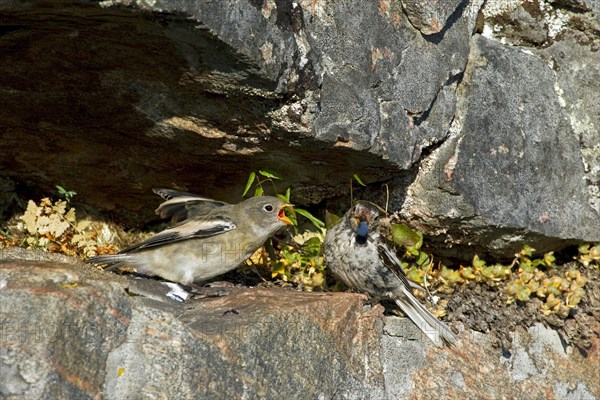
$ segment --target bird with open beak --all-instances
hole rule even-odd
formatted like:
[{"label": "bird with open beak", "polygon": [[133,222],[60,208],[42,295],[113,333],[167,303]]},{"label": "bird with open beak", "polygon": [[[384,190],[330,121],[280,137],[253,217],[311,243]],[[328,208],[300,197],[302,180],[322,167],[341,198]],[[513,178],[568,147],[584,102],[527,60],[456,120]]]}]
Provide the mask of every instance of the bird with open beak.
[{"label": "bird with open beak", "polygon": [[153,189],[166,200],[157,208],[156,213],[164,218],[170,218],[172,225],[147,240],[123,250],[117,254],[92,257],[86,261],[96,264],[108,265],[111,269],[126,265],[132,267],[140,274],[155,276],[171,281],[187,285],[206,280],[233,270],[251,256],[267,239],[285,226],[292,223],[285,213],[285,209],[293,206],[278,198],[270,196],[254,197],[235,204],[229,204],[188,193],[164,189]]}]

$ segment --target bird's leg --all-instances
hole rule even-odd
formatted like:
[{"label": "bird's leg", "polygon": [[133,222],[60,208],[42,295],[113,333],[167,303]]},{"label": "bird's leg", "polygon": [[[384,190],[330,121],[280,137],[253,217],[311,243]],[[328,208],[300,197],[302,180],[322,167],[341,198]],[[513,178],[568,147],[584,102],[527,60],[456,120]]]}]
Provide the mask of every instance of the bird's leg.
[{"label": "bird's leg", "polygon": [[367,300],[366,300],[364,304],[372,307],[381,301],[381,298],[374,296],[369,295]]},{"label": "bird's leg", "polygon": [[186,284],[180,284],[184,289],[185,290],[190,293],[195,294],[198,292],[202,291],[203,287],[194,283],[190,283]]},{"label": "bird's leg", "polygon": [[[213,286],[214,283],[218,284],[223,282],[213,282],[208,286],[202,286],[197,284],[191,283],[184,286],[185,288],[191,290],[185,290],[190,293],[196,298],[202,299],[203,298],[220,297],[229,295],[232,291],[227,289],[225,285],[219,286],[220,285]],[[232,285],[228,282],[224,282],[231,285],[229,287]]]}]

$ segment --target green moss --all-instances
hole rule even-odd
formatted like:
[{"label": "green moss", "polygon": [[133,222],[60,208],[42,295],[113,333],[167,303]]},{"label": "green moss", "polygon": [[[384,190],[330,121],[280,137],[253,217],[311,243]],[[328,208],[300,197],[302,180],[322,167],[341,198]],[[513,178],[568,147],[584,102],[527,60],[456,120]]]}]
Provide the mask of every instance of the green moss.
[{"label": "green moss", "polygon": [[391,232],[402,231],[402,237],[392,234],[391,238],[400,246],[403,254],[401,259],[403,267],[409,279],[421,284],[427,283],[428,289],[451,293],[456,287],[474,282],[500,288],[506,295],[506,302],[511,303],[517,301],[526,302],[537,296],[542,301],[541,312],[547,315],[553,313],[564,318],[569,314],[569,310],[577,306],[585,294],[583,288],[588,280],[579,272],[582,267],[598,268],[600,264],[600,244],[582,244],[579,248],[579,254],[572,262],[564,266],[558,266],[553,252],[548,252],[539,257],[534,257],[535,249],[526,244],[510,263],[488,265],[486,261],[475,256],[469,265],[448,266],[441,263],[433,263],[433,255],[423,253],[421,248],[422,240],[408,246],[405,238],[415,237],[411,233],[406,231],[406,227],[396,228],[392,227]]}]

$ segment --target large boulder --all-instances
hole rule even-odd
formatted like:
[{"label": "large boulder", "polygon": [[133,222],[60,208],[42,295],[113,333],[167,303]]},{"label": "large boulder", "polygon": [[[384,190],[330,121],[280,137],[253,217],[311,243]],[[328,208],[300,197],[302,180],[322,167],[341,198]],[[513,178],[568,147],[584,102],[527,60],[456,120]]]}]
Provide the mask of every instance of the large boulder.
[{"label": "large boulder", "polygon": [[[458,347],[438,349],[408,319],[383,316],[383,307],[366,304],[364,295],[344,293],[309,293],[278,289],[242,288],[205,288],[201,296],[189,298],[175,286],[148,279],[128,278],[99,270],[69,257],[30,251],[2,249],[0,272],[0,397],[8,399],[71,398],[75,399],[200,398],[390,399],[411,398],[521,398],[525,392],[528,398],[594,399],[600,396],[598,337],[593,335],[587,358],[563,344],[557,332],[540,324],[512,331],[480,333],[458,325],[460,342]],[[511,351],[496,346],[498,334],[512,336]],[[597,331],[599,327],[596,319],[589,328]]]},{"label": "large boulder", "polygon": [[[564,106],[564,93],[555,71],[540,56],[477,35],[473,40],[469,64],[465,72],[451,136],[431,155],[410,187],[402,211],[403,216],[424,231],[443,232],[435,236],[451,249],[448,254],[473,256],[487,252],[500,257],[518,252],[523,243],[534,243],[537,250],[546,251],[587,240],[598,240],[600,233],[599,205],[594,182],[583,161],[585,149],[589,157],[594,151],[591,137],[599,134],[584,128],[579,134],[572,124],[577,117],[571,116]],[[600,65],[600,57],[594,61],[577,58],[581,69],[593,69],[592,64]],[[566,90],[572,90],[573,78],[567,78],[564,83]],[[597,93],[585,92],[590,94],[584,98],[599,100]],[[574,113],[584,112],[579,107]]]},{"label": "large boulder", "polygon": [[365,296],[348,294],[303,293],[288,290],[237,288],[209,290],[198,299],[181,302],[185,297],[182,291],[153,280],[131,279],[98,270],[73,259],[34,252],[4,250],[0,270],[0,315],[2,322],[2,336],[0,342],[0,397],[5,398],[151,398],[275,398],[279,395],[294,398],[331,398],[334,393],[347,397],[356,397],[358,393],[383,393],[383,378],[379,349],[383,322],[382,307],[364,306]]},{"label": "large boulder", "polygon": [[309,204],[349,192],[348,181],[356,172],[383,200],[382,182],[390,189],[390,210],[436,239],[432,243],[450,255],[469,257],[476,251],[507,257],[526,240],[540,251],[600,239],[599,138],[598,92],[600,71],[598,6],[589,0],[563,3],[454,1],[438,5],[415,1],[362,2],[357,0],[326,2],[280,0],[184,1],[158,0],[40,1],[0,3],[2,34],[0,38],[0,116],[2,177],[10,179],[19,191],[30,196],[49,192],[57,184],[78,192],[77,200],[108,211],[131,225],[150,219],[156,202],[149,189],[161,185],[233,201],[238,200],[250,171],[267,167],[286,177],[278,189],[293,185],[294,202]]}]

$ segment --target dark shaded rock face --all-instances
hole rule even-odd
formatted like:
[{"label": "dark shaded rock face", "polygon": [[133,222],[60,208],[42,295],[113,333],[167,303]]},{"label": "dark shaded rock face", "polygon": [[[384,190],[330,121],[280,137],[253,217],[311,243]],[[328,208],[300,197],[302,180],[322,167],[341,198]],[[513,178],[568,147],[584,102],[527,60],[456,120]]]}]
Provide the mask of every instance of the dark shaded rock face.
[{"label": "dark shaded rock face", "polygon": [[541,325],[502,333],[514,337],[510,353],[495,347],[495,332],[485,334],[463,329],[459,334],[461,342],[459,347],[438,349],[407,319],[383,316],[381,306],[366,305],[364,295],[341,293],[306,293],[277,289],[233,288],[207,288],[203,295],[181,302],[175,300],[173,288],[153,280],[125,277],[98,270],[68,257],[30,251],[4,249],[0,254],[0,397],[8,399],[87,398],[209,398],[388,399],[411,398],[523,398],[565,398],[592,399],[600,395],[598,338],[594,337],[587,357],[564,349],[556,332]]},{"label": "dark shaded rock face", "polygon": [[46,194],[56,183],[78,192],[78,200],[112,213],[127,223],[138,224],[150,218],[157,201],[149,190],[159,185],[237,202],[250,171],[267,167],[286,177],[279,189],[292,185],[295,203],[316,203],[333,196],[347,195],[349,178],[356,172],[377,193],[385,181],[390,187],[390,209],[437,240],[432,243],[448,254],[469,257],[475,252],[509,256],[526,241],[541,251],[584,241],[600,240],[599,138],[600,49],[598,7],[594,2],[539,3],[471,2],[364,1],[352,0],[328,2],[270,0],[258,1],[41,1],[0,3],[0,177],[26,196]]},{"label": "dark shaded rock face", "polygon": [[356,169],[370,179],[382,179],[394,168],[385,161],[377,161],[351,149],[342,149],[343,157],[330,160],[331,168],[325,171],[330,147],[309,138],[284,138],[271,135],[270,113],[282,104],[282,95],[274,91],[276,82],[264,76],[232,48],[219,40],[205,28],[197,29],[198,23],[175,15],[99,8],[97,3],[41,2],[28,5],[15,4],[4,11],[0,67],[2,150],[1,166],[3,175],[33,187],[49,190],[56,184],[76,190],[81,201],[138,221],[151,217],[156,199],[149,189],[156,186],[176,187],[231,201],[239,201],[248,173],[262,167],[270,167],[295,182],[319,183],[338,172],[338,182],[347,181],[346,171]]}]

